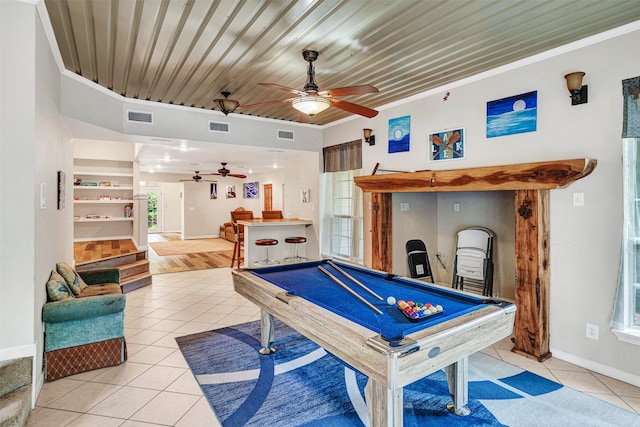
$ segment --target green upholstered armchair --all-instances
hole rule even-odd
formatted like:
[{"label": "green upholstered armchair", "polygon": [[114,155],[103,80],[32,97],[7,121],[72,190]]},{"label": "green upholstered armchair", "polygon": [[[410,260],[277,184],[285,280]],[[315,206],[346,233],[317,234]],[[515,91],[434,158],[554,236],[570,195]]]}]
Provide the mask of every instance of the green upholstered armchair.
[{"label": "green upholstered armchair", "polygon": [[57,271],[53,271],[48,283],[48,301],[43,308],[45,363],[45,379],[49,381],[86,371],[120,364],[126,360],[126,345],[124,337],[124,313],[126,298],[119,287],[119,269],[105,269],[76,272],[65,264],[57,264]]}]

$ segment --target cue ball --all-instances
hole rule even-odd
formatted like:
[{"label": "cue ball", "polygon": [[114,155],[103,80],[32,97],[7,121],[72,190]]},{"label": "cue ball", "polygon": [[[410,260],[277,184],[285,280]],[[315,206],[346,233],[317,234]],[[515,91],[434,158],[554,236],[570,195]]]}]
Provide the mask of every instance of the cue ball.
[{"label": "cue ball", "polygon": [[390,305],[394,305],[396,304],[396,300],[393,296],[389,296],[387,299],[387,303]]}]

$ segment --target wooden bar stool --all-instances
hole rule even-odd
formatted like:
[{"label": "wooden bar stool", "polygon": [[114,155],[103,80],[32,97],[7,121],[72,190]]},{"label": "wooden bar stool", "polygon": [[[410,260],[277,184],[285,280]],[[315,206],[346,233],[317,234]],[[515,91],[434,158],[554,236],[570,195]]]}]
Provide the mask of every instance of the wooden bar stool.
[{"label": "wooden bar stool", "polygon": [[294,244],[294,256],[285,258],[285,261],[290,262],[298,262],[303,261],[309,259],[305,257],[300,257],[298,254],[298,244],[304,243],[307,241],[306,237],[297,236],[295,237],[288,237],[284,239],[286,243]]},{"label": "wooden bar stool", "polygon": [[257,246],[264,246],[266,249],[266,258],[262,260],[256,261],[253,263],[256,265],[266,265],[279,264],[279,261],[270,259],[269,256],[269,246],[273,246],[278,244],[278,240],[265,238],[266,239],[258,239],[253,243]]},{"label": "wooden bar stool", "polygon": [[236,261],[239,269],[241,263],[244,260],[242,256],[242,248],[244,245],[244,226],[237,223],[238,220],[249,220],[254,218],[252,211],[246,211],[242,208],[239,208],[234,211],[231,211],[231,220],[235,236],[233,254],[231,262],[231,268],[233,268]]}]

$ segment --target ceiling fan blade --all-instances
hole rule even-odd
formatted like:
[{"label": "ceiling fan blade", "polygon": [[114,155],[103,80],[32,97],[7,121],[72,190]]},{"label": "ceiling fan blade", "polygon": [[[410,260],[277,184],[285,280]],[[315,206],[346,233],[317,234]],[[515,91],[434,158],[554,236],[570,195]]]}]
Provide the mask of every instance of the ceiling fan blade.
[{"label": "ceiling fan blade", "polygon": [[273,101],[270,101],[259,103],[247,105],[241,105],[236,109],[238,110],[264,106],[270,105],[287,102],[291,102],[291,101],[296,98],[288,98],[290,99],[285,99]]},{"label": "ceiling fan blade", "polygon": [[371,85],[356,85],[352,86],[330,89],[318,92],[318,95],[323,96],[329,96],[333,97],[338,96],[357,95],[373,93],[378,93],[379,91],[377,88]]},{"label": "ceiling fan blade", "polygon": [[276,89],[286,91],[288,92],[298,94],[296,95],[306,96],[307,94],[306,92],[280,85],[276,84],[268,83],[258,83],[258,85],[259,85]]},{"label": "ceiling fan blade", "polygon": [[229,173],[227,176],[239,178],[243,179],[246,178],[246,175],[238,174]]},{"label": "ceiling fan blade", "polygon": [[375,117],[378,113],[378,111],[373,109],[356,104],[341,100],[331,98],[332,106],[343,110],[349,112],[363,116],[369,118]]},{"label": "ceiling fan blade", "polygon": [[301,112],[299,114],[299,120],[298,118],[299,123],[310,123],[312,119],[312,117],[308,115]]}]

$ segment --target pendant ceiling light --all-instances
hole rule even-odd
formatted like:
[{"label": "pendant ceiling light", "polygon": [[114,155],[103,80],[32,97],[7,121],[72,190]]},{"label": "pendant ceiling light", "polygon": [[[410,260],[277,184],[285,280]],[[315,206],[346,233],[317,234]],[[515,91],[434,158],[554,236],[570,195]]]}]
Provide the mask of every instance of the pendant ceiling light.
[{"label": "pendant ceiling light", "polygon": [[241,104],[237,101],[228,99],[228,97],[231,93],[227,91],[222,91],[221,93],[224,97],[224,99],[214,99],[214,103],[216,103],[219,107],[221,112],[227,115],[235,110]]}]

